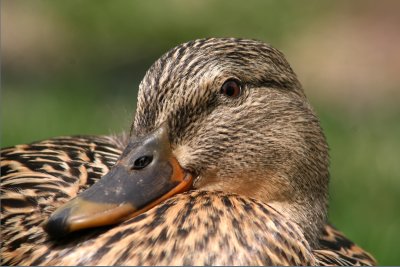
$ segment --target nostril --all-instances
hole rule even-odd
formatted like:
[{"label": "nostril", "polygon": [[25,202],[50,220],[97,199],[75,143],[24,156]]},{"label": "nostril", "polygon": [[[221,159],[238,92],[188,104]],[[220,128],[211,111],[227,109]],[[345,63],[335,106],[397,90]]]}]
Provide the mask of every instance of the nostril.
[{"label": "nostril", "polygon": [[133,170],[139,170],[144,168],[152,162],[153,158],[152,156],[142,156],[135,160],[135,161],[132,167]]}]

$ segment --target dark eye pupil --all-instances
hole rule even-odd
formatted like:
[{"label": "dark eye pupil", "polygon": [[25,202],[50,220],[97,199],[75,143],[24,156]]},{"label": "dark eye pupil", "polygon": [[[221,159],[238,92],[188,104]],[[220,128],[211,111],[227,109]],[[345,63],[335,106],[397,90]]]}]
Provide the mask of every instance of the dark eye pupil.
[{"label": "dark eye pupil", "polygon": [[229,80],[225,82],[221,88],[221,93],[229,97],[235,97],[240,95],[241,91],[241,87],[238,81],[234,80]]},{"label": "dark eye pupil", "polygon": [[231,86],[230,86],[226,88],[225,93],[227,96],[233,96],[235,93],[235,88]]},{"label": "dark eye pupil", "polygon": [[133,164],[132,169],[137,170],[145,168],[146,166],[152,162],[152,156],[143,156],[135,160],[134,165]]}]

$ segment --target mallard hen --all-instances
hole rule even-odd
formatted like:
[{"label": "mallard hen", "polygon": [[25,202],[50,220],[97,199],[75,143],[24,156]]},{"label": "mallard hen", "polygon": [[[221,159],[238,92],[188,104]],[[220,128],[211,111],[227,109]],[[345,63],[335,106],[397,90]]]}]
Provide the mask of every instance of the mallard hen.
[{"label": "mallard hen", "polygon": [[212,38],[188,42],[171,50],[153,64],[140,85],[136,115],[129,135],[62,137],[3,149],[1,154],[2,182],[1,232],[2,236],[2,265],[286,265],[372,265],[376,263],[372,256],[353,243],[327,223],[328,181],[328,149],[319,121],[307,100],[299,81],[281,52],[260,41],[228,38]]}]

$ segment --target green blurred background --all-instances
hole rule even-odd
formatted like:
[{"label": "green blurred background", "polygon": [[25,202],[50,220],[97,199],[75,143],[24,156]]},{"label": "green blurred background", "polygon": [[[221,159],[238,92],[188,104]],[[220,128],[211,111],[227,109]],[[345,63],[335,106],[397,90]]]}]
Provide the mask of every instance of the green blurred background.
[{"label": "green blurred background", "polygon": [[79,134],[105,134],[128,129],[134,112],[138,85],[147,68],[162,54],[179,43],[202,37],[220,36],[256,38],[270,43],[284,52],[301,80],[310,99],[321,118],[331,149],[331,189],[330,220],[353,240],[374,255],[382,265],[400,265],[400,254],[397,246],[400,239],[400,211],[399,207],[400,185],[400,72],[400,1],[171,1],[100,1],[37,1],[3,0],[1,8],[1,52],[2,58],[1,147],[62,135]]}]

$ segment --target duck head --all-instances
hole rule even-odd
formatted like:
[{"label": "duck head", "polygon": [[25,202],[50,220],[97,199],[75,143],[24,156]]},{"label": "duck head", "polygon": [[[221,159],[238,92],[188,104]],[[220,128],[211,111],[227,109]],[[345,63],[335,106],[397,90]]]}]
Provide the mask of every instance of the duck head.
[{"label": "duck head", "polygon": [[111,171],[92,187],[58,209],[48,220],[45,229],[53,235],[62,235],[75,230],[119,222],[142,212],[174,194],[190,189],[215,190],[238,194],[258,199],[270,205],[291,220],[299,224],[310,244],[315,244],[320,231],[326,220],[328,183],[328,149],[319,121],[307,100],[298,79],[281,52],[260,41],[228,38],[213,38],[190,41],[171,50],[155,62],[148,71],[140,85],[136,114],[132,125],[130,139],[121,157]]}]

